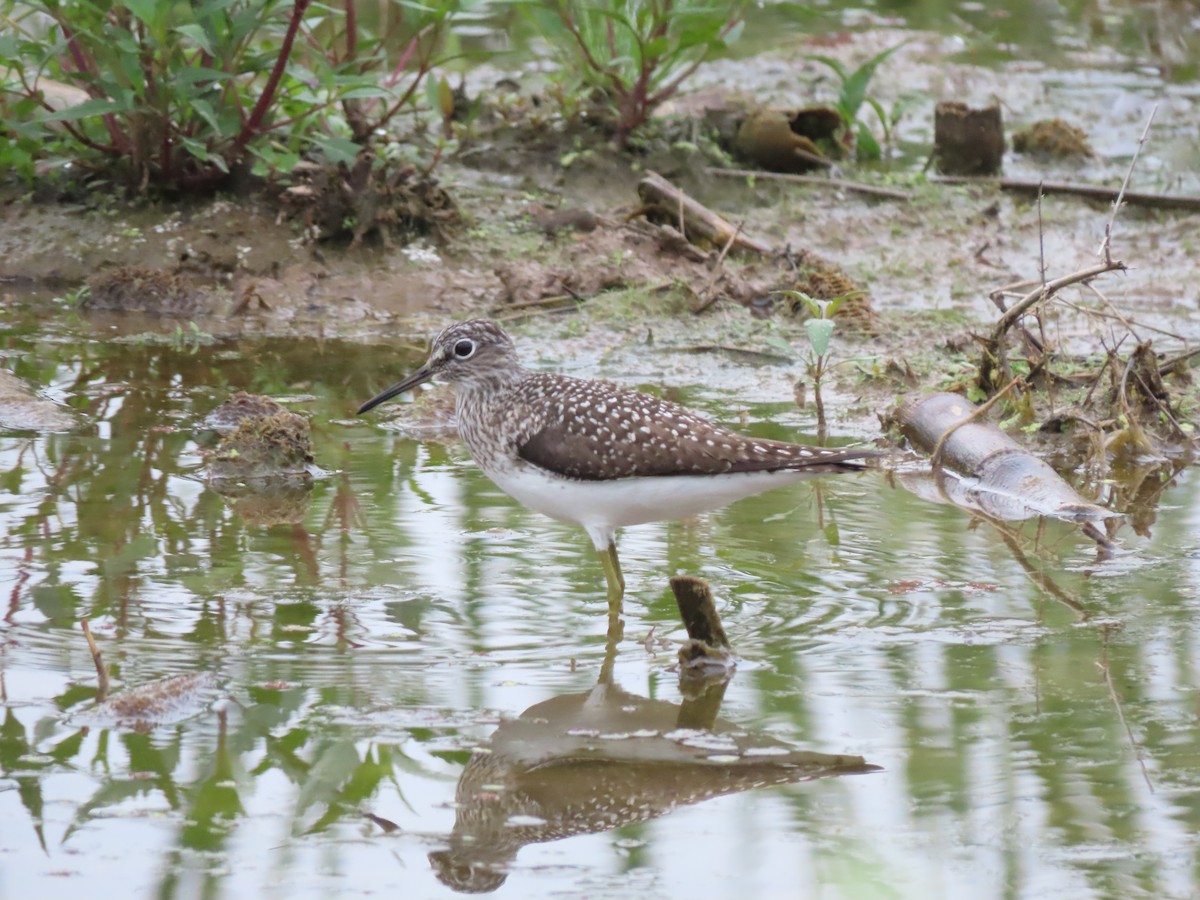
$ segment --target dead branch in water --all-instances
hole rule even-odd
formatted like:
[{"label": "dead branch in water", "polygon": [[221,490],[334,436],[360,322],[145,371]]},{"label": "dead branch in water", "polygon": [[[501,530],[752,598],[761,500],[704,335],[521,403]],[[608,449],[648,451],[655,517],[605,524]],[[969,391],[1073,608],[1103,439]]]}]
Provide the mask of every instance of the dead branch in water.
[{"label": "dead branch in water", "polygon": [[980,406],[973,409],[970,414],[945,429],[938,438],[930,455],[931,465],[934,469],[941,468],[942,458],[947,441],[958,429],[982,417],[1004,396],[1016,386],[1024,384],[1023,380],[1018,377],[1013,379],[1002,389]]},{"label": "dead branch in water", "polygon": [[[1012,376],[1007,356],[1006,341],[1008,332],[1030,310],[1054,297],[1059,291],[1073,284],[1085,284],[1102,274],[1112,271],[1123,271],[1127,268],[1123,262],[1112,257],[1111,243],[1116,217],[1127,196],[1129,182],[1142,148],[1146,142],[1157,108],[1153,107],[1148,118],[1120,188],[1114,195],[1112,210],[1104,229],[1104,236],[1099,251],[1101,262],[1049,282],[1044,281],[1044,267],[1041,283],[1002,314],[991,334],[985,341],[979,368],[979,386],[990,396],[1004,383],[1011,380]],[[991,295],[999,307],[1003,305],[997,298],[997,291]]]},{"label": "dead branch in water", "polygon": [[110,687],[110,681],[106,666],[103,661],[101,652],[93,636],[88,619],[84,618],[79,621],[91,654],[98,678],[98,684],[96,702],[101,703],[105,701]]}]

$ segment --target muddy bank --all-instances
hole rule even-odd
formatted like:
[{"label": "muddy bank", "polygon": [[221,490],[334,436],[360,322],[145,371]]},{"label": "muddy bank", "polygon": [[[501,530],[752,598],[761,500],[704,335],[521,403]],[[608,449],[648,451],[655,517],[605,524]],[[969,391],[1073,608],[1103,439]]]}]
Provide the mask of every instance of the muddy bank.
[{"label": "muddy bank", "polygon": [[[91,281],[90,315],[108,331],[175,330],[181,319],[214,336],[245,334],[332,335],[419,343],[449,317],[483,314],[506,318],[537,357],[549,364],[640,381],[694,381],[759,400],[791,401],[807,377],[808,339],[794,309],[770,292],[779,283],[762,259],[733,255],[688,261],[687,253],[641,235],[627,219],[641,204],[635,187],[651,163],[674,184],[790,259],[805,253],[831,262],[869,295],[874,321],[838,323],[825,389],[842,426],[864,434],[875,430],[874,409],[899,392],[965,387],[972,378],[974,341],[999,315],[988,294],[1002,285],[1061,274],[1092,262],[1109,217],[1107,208],[1065,196],[1040,203],[990,188],[928,184],[918,170],[931,141],[933,104],[948,94],[970,103],[1001,96],[1011,127],[1056,116],[1084,125],[1094,155],[1066,161],[1006,153],[1005,174],[1119,183],[1153,103],[1166,96],[1134,174],[1147,187],[1165,177],[1200,100],[1146,73],[1116,76],[1130,61],[1079,52],[1071,72],[1016,61],[991,70],[952,62],[953,39],[888,30],[859,33],[821,51],[852,63],[906,39],[870,90],[883,106],[908,101],[892,160],[882,169],[847,168],[834,174],[897,188],[909,199],[882,199],[835,188],[713,176],[714,157],[685,142],[662,143],[645,155],[618,154],[596,137],[581,145],[579,132],[542,130],[537,142],[523,141],[518,128],[481,133],[438,167],[437,178],[458,207],[459,224],[401,244],[368,233],[361,241],[313,241],[277,196],[245,200],[223,198],[168,208],[92,200],[67,206],[10,193],[0,201],[0,284],[9,305],[20,306],[33,288],[69,296]],[[1130,268],[1071,294],[1043,311],[1039,328],[1060,353],[1082,358],[1102,353],[1119,315],[1154,337],[1160,352],[1185,351],[1200,335],[1200,307],[1189,246],[1200,216],[1125,208],[1117,219],[1112,250]],[[799,106],[805,84],[821,85],[810,42],[800,40],[749,59],[715,62],[698,72],[694,92],[663,112],[699,116],[745,101]],[[112,312],[129,272],[144,280],[146,271],[174,280],[165,295],[188,297],[188,303],[127,320]],[[701,291],[715,295],[701,315],[692,312]],[[490,75],[483,68],[469,82],[482,92]]]}]

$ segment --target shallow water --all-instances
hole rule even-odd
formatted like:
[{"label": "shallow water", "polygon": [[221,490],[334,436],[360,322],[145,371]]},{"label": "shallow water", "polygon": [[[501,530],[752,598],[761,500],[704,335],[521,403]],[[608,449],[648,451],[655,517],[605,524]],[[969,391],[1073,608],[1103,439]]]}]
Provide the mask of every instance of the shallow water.
[{"label": "shallow water", "polygon": [[[1002,526],[918,497],[880,472],[792,486],[690,521],[629,529],[619,541],[629,587],[620,637],[610,635],[601,570],[582,531],[524,511],[491,486],[457,445],[409,440],[351,411],[413,362],[384,347],[308,340],[207,341],[194,331],[101,342],[94,323],[21,323],[4,308],[0,367],[79,412],[73,433],[0,432],[0,706],[0,897],[69,898],[117,884],[126,896],[256,898],[388,895],[451,897],[457,889],[491,887],[495,896],[928,898],[1195,897],[1200,877],[1200,625],[1200,482],[1187,470],[1161,491],[1153,475],[1117,532],[1122,548],[1106,563],[1074,526],[1034,521]],[[1024,52],[1052,66],[1109,43],[1146,51],[1143,69],[1123,58],[1048,80],[1039,69],[1007,83],[1031,117],[1047,89],[1125,124],[1096,124],[1098,147],[1119,177],[1145,116],[1127,100],[1194,77],[1192,12],[1182,4],[1095,5],[874,4],[871,13],[965,36],[962,63]],[[311,416],[322,478],[273,507],[221,496],[204,483],[198,421],[236,389],[267,393]],[[792,406],[745,399],[746,379],[773,380],[758,396],[786,397],[789,375],[740,367],[702,378],[708,360],[642,360],[638,377],[669,384],[673,396],[760,435],[806,440],[812,423]],[[722,696],[685,696],[673,664],[683,632],[666,579],[679,571],[708,578],[741,664]],[[143,719],[97,704],[98,678],[79,623],[88,618],[121,698],[167,683],[176,700]],[[545,348],[544,362],[584,375],[625,376],[574,341],[568,354]],[[1192,148],[1194,124],[1181,103],[1163,109],[1158,133]],[[1102,487],[1098,499],[1126,509],[1133,479]],[[762,72],[790,96],[794,82],[769,66]],[[909,282],[879,278],[878,290],[912,293]],[[1195,166],[1160,166],[1188,184]]]},{"label": "shallow water", "polygon": [[[1197,479],[1188,471],[1137,519],[1150,536],[1122,525],[1117,557],[1099,564],[1092,543],[1068,524],[1029,522],[1003,527],[919,498],[879,472],[793,485],[691,521],[628,529],[619,543],[629,585],[621,637],[610,641],[601,570],[582,531],[524,511],[493,488],[457,445],[412,441],[350,411],[412,362],[380,347],[290,340],[96,342],[65,326],[5,333],[1,364],[80,413],[75,433],[0,435],[1,593],[7,598],[0,633],[4,717],[0,741],[0,894],[73,898],[93,884],[123,884],[127,896],[451,896],[449,885],[493,888],[498,896],[677,896],[682,892],[712,897],[1189,896],[1195,891],[1200,803]],[[273,395],[311,416],[321,468],[309,496],[267,510],[224,499],[203,483],[197,421],[237,387]],[[685,699],[672,664],[683,631],[665,579],[678,571],[708,578],[741,664],[722,698]],[[119,693],[189,672],[213,676],[141,724],[96,708],[97,676],[78,622],[88,617]],[[744,410],[754,433],[803,439],[793,410],[684,387],[683,399],[731,422]],[[783,770],[769,761],[800,753],[857,755],[880,770],[833,778],[853,760]],[[695,725],[736,736],[697,738]]]}]

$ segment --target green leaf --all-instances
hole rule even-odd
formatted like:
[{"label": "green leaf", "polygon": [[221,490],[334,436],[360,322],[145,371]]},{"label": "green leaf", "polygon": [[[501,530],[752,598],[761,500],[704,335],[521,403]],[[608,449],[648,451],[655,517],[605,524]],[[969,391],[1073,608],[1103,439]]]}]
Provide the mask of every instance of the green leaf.
[{"label": "green leaf", "polygon": [[821,55],[810,54],[806,57],[825,65],[831,69],[838,77],[843,82],[847,79],[848,75],[847,71],[841,62],[833,58]]},{"label": "green leaf", "polygon": [[224,81],[234,77],[230,74],[219,70],[201,66],[193,66],[178,70],[174,76],[176,84],[183,86],[189,86],[200,83]]},{"label": "green leaf", "polygon": [[339,100],[389,98],[393,93],[381,87],[355,87],[337,95]]},{"label": "green leaf", "polygon": [[859,122],[856,125],[856,133],[857,155],[860,160],[877,161],[882,157],[882,151],[880,145],[865,123]]},{"label": "green leaf", "polygon": [[670,47],[670,41],[665,37],[661,37],[648,42],[643,46],[642,51],[643,58],[653,59],[662,56],[667,53]]},{"label": "green leaf", "polygon": [[804,322],[812,350],[816,356],[824,356],[827,351],[834,328],[833,320],[821,318],[810,318]]},{"label": "green leaf", "polygon": [[76,105],[48,114],[40,119],[44,122],[63,121],[75,121],[86,118],[122,111],[125,107],[110,99],[97,98],[88,100]]},{"label": "green leaf", "polygon": [[426,101],[432,109],[439,109],[440,105],[439,92],[439,84],[441,80],[435,75],[431,73],[425,80],[425,85]]},{"label": "green leaf", "polygon": [[178,140],[181,145],[187,150],[190,155],[203,162],[208,162],[211,157],[209,149],[205,144],[192,138],[181,136]]},{"label": "green leaf", "polygon": [[336,137],[313,135],[312,140],[313,144],[320,148],[329,160],[333,163],[343,162],[351,165],[355,160],[360,149],[359,145],[348,139]]},{"label": "green leaf", "polygon": [[192,98],[191,103],[191,107],[196,113],[210,128],[215,133],[220,134],[221,130],[216,114],[210,103],[201,98]]},{"label": "green leaf", "polygon": [[829,301],[823,305],[820,317],[826,319],[832,319],[846,302],[852,297],[856,296],[860,296],[865,292],[859,291],[854,291]]},{"label": "green leaf", "polygon": [[844,78],[840,101],[846,108],[852,118],[856,115],[864,100],[869,84],[879,65],[908,41],[904,41],[879,53],[864,63],[849,76]]},{"label": "green leaf", "polygon": [[822,318],[822,308],[820,303],[803,291],[795,290],[786,290],[779,292],[793,300],[803,303],[814,318]]},{"label": "green leaf", "polygon": [[769,346],[782,353],[790,358],[794,357],[795,351],[791,344],[779,335],[775,334],[770,334],[764,339],[764,343]]},{"label": "green leaf", "polygon": [[208,32],[200,25],[195,23],[176,26],[172,30],[180,34],[189,39],[207,54],[211,56],[215,55],[213,47],[210,41]]},{"label": "green leaf", "polygon": [[124,0],[123,5],[127,8],[152,31],[160,31],[166,17],[172,11],[173,4],[160,2],[156,0]]}]

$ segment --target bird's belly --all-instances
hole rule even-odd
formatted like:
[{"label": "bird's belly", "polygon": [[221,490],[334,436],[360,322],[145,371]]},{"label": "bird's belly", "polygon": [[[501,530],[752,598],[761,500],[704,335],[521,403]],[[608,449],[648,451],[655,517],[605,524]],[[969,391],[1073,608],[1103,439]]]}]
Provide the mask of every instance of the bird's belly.
[{"label": "bird's belly", "polygon": [[579,481],[545,475],[528,467],[486,472],[498,487],[527,507],[558,520],[579,524],[592,531],[681,518],[717,508],[742,498],[813,476],[800,470],[687,476],[643,476],[601,481]]}]

